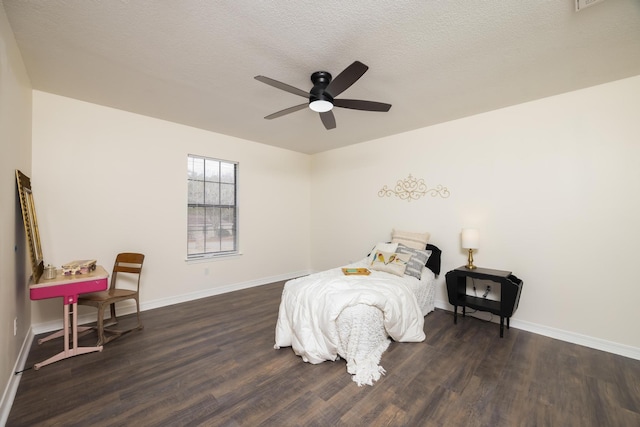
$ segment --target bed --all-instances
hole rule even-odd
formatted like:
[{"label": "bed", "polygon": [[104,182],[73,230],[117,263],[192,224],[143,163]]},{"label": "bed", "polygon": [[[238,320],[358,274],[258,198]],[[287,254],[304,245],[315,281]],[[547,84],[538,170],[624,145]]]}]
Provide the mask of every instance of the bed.
[{"label": "bed", "polygon": [[[420,244],[420,249],[410,248],[401,243],[379,243],[367,257],[355,263],[288,281],[283,290],[275,333],[275,348],[289,347],[306,362],[314,364],[343,358],[347,364],[347,371],[358,385],[372,385],[386,372],[380,364],[381,357],[392,340],[399,342],[419,342],[424,340],[424,317],[434,309],[436,279],[440,271],[441,250],[432,244]],[[343,268],[350,269],[365,268],[371,273],[367,275],[344,275]],[[400,264],[400,270],[390,271],[398,266],[393,264]]]}]

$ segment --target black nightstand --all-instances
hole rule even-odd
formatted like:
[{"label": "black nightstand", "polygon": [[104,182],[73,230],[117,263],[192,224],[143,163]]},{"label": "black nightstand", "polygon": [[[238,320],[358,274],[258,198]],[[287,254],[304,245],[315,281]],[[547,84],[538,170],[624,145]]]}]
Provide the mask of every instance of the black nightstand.
[{"label": "black nightstand", "polygon": [[[482,311],[490,312],[496,315],[500,316],[500,337],[503,338],[504,326],[504,319],[506,318],[508,330],[510,318],[517,309],[523,285],[523,281],[518,278],[509,271],[495,270],[483,268],[469,269],[463,266],[446,273],[446,281],[449,303],[454,306],[454,324],[457,324],[457,309],[460,305],[463,309],[462,315],[465,316],[467,307]],[[500,302],[466,294],[466,285],[467,277],[483,280],[488,280],[496,282],[500,284]]]}]

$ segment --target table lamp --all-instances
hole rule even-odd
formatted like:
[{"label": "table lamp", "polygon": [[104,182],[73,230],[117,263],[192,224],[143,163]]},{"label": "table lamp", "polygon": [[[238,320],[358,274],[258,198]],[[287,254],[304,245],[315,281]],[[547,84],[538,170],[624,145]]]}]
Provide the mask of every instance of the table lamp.
[{"label": "table lamp", "polygon": [[479,235],[478,230],[474,229],[466,228],[462,230],[461,236],[462,244],[462,248],[468,249],[468,262],[466,266],[467,269],[474,269],[477,267],[473,263],[473,250],[478,249],[479,245]]}]

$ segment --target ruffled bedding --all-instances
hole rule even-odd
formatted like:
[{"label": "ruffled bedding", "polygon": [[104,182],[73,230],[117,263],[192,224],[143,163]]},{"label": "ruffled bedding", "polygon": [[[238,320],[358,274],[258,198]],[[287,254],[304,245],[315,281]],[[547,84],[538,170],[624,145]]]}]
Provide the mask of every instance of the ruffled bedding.
[{"label": "ruffled bedding", "polygon": [[[380,357],[390,344],[390,338],[400,342],[419,342],[425,339],[423,328],[425,315],[434,310],[435,290],[435,276],[432,271],[424,268],[420,279],[405,275],[401,277],[386,272],[374,271],[368,276],[345,276],[339,267],[286,282],[283,292],[275,334],[275,348],[291,346],[296,354],[309,363],[320,363],[326,360],[335,360],[341,357],[347,361],[347,370],[358,385],[372,385],[385,371],[380,364]],[[368,266],[366,259],[347,267],[355,268]]]}]

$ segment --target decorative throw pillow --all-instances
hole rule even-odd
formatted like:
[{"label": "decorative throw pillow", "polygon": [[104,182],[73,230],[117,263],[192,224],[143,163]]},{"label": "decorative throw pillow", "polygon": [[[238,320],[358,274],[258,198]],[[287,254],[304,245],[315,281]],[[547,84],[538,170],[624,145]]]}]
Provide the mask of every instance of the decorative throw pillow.
[{"label": "decorative throw pillow", "polygon": [[370,265],[371,269],[374,270],[387,272],[399,276],[403,276],[411,255],[407,254],[403,254],[380,251],[376,251],[374,258]]},{"label": "decorative throw pillow", "polygon": [[398,244],[398,247],[396,251],[398,253],[411,255],[411,257],[407,264],[407,266],[404,274],[409,275],[415,277],[420,280],[421,279],[422,269],[426,264],[428,260],[432,253],[432,250],[420,250],[411,248],[403,244]]},{"label": "decorative throw pillow", "polygon": [[368,263],[370,264],[373,260],[376,253],[376,251],[380,251],[393,253],[396,252],[398,245],[397,243],[386,243],[380,242],[382,243],[379,243],[373,248],[368,257]]},{"label": "decorative throw pillow", "polygon": [[392,237],[392,243],[401,243],[411,248],[417,249],[424,250],[428,241],[430,237],[430,233],[416,233],[397,230],[393,228]]}]

